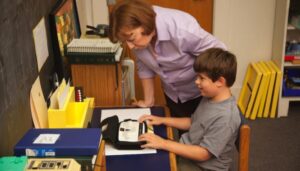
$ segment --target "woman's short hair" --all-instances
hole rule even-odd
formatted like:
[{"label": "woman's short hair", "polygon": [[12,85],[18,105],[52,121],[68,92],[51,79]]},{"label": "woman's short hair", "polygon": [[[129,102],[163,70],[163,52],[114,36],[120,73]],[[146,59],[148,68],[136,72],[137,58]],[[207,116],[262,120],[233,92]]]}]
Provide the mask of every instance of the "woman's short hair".
[{"label": "woman's short hair", "polygon": [[123,41],[122,39],[127,39],[126,35],[122,34],[122,29],[134,29],[138,27],[142,27],[145,31],[141,34],[147,35],[151,34],[155,29],[155,18],[156,14],[153,9],[152,5],[147,2],[144,0],[123,0],[114,5],[110,14],[109,21],[109,37],[112,42],[116,42],[120,40]]}]

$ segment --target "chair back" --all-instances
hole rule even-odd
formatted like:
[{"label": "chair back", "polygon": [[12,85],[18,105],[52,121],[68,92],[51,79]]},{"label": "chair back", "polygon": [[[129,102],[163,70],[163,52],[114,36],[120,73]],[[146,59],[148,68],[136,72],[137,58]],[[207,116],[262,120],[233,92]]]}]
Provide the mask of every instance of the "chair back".
[{"label": "chair back", "polygon": [[241,171],[248,171],[249,169],[249,155],[250,137],[250,129],[249,125],[245,124],[244,124],[240,126],[239,133],[238,154],[238,170]]}]

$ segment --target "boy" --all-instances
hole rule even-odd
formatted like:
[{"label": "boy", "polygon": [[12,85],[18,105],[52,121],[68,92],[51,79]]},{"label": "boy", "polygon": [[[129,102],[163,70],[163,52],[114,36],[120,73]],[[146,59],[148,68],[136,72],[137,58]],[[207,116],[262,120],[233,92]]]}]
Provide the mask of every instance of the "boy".
[{"label": "boy", "polygon": [[235,147],[234,143],[237,137],[239,126],[241,121],[235,98],[232,95],[230,89],[234,82],[236,77],[237,64],[235,55],[227,51],[217,48],[212,48],[207,50],[197,57],[193,66],[198,75],[195,83],[199,89],[203,98],[196,110],[190,118],[159,117],[151,115],[145,115],[140,118],[140,122],[146,120],[149,125],[158,125],[163,124],[180,129],[189,131],[182,135],[179,142],[167,140],[150,133],[141,135],[138,139],[147,143],[141,148],[151,148],[167,150],[174,153],[179,156],[178,164],[179,170],[229,170],[232,161],[233,153]]}]

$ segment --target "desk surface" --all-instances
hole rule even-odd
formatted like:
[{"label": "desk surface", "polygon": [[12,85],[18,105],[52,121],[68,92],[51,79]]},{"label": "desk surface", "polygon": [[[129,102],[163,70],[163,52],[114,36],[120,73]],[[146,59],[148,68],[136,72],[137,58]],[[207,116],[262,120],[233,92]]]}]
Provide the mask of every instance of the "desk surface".
[{"label": "desk surface", "polygon": [[[95,171],[105,171],[103,170],[112,171],[130,171],[134,170],[153,171],[153,170],[160,171],[176,171],[176,162],[175,155],[166,151],[161,150],[157,150],[156,154],[129,155],[115,156],[104,156],[104,143],[101,143],[101,145],[96,163],[99,166],[104,166],[100,167],[95,166]],[[164,126],[154,126],[154,133],[164,138],[172,138],[172,132],[171,128]],[[94,111],[91,123],[91,127],[97,127],[100,121],[101,113],[102,108],[95,108]],[[154,115],[161,116],[169,116],[168,110],[163,107],[152,107],[150,112]]]}]

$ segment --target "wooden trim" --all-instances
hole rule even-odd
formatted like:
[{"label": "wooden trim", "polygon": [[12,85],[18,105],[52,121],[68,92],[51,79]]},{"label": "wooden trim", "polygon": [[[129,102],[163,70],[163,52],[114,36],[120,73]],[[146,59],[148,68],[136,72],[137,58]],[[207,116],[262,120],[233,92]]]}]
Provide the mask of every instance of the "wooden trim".
[{"label": "wooden trim", "polygon": [[[176,157],[175,153],[173,153],[169,152],[170,167],[171,171],[177,171],[177,164]],[[171,127],[167,127],[167,135],[169,139],[174,140],[173,131]],[[165,114],[166,117],[170,117],[171,116],[169,110],[166,106],[164,106]]]},{"label": "wooden trim", "polygon": [[94,167],[94,171],[106,171],[106,165],[105,150],[105,142],[106,141],[102,140],[100,146],[100,148],[98,152],[96,161]]}]

